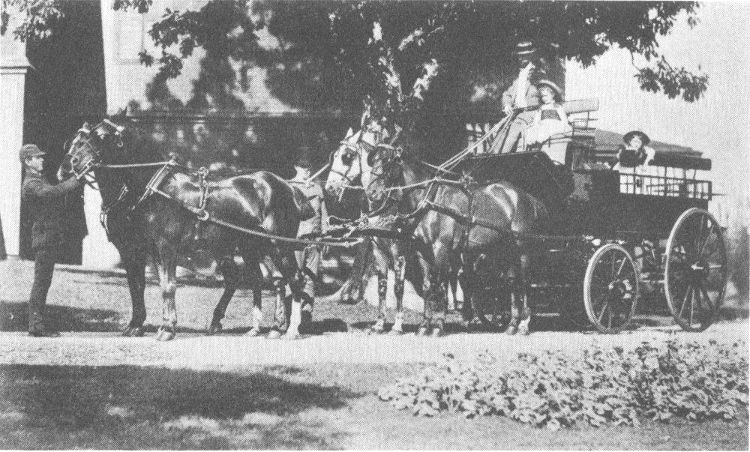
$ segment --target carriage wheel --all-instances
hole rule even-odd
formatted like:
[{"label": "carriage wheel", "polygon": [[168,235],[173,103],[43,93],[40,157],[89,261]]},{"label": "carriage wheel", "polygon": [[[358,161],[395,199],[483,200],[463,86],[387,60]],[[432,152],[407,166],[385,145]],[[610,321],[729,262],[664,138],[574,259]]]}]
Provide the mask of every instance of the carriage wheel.
[{"label": "carriage wheel", "polygon": [[664,289],[670,311],[676,322],[686,331],[702,331],[712,324],[723,300],[727,277],[727,262],[725,246],[721,228],[713,216],[705,210],[694,208],[686,211],[678,218],[667,241],[666,258],[664,277]]},{"label": "carriage wheel", "polygon": [[590,259],[586,271],[584,281],[584,304],[589,321],[602,333],[617,333],[626,327],[634,314],[639,295],[639,277],[637,269],[632,258],[625,248],[617,244],[612,243],[599,248]]}]

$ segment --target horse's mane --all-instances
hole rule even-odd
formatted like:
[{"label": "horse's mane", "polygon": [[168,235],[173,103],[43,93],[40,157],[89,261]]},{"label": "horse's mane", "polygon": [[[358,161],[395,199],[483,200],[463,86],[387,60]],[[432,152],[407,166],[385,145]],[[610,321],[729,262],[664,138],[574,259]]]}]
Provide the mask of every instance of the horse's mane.
[{"label": "horse's mane", "polygon": [[121,139],[123,144],[122,151],[126,160],[132,163],[144,163],[162,161],[167,158],[166,153],[159,144],[154,141],[137,123],[123,116],[113,116],[110,120],[116,124],[125,127],[121,134]]}]

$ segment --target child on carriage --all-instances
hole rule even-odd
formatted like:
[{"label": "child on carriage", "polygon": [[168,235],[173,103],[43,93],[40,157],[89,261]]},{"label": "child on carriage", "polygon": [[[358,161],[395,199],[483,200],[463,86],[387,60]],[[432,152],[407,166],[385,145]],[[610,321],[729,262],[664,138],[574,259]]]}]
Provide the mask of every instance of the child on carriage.
[{"label": "child on carriage", "polygon": [[622,137],[625,144],[620,146],[617,156],[617,162],[612,169],[619,172],[626,177],[620,177],[621,193],[642,194],[649,194],[651,185],[656,185],[650,180],[652,176],[656,176],[655,167],[650,165],[655,156],[655,150],[648,146],[650,139],[644,132],[635,130],[627,133]]},{"label": "child on carriage", "polygon": [[543,104],[535,112],[532,124],[526,131],[525,136],[526,145],[534,147],[548,144],[542,148],[554,162],[565,163],[566,142],[561,142],[559,146],[552,146],[550,140],[556,138],[562,138],[571,133],[572,129],[567,116],[561,104],[562,100],[562,91],[554,82],[547,80],[541,80],[536,85]]}]

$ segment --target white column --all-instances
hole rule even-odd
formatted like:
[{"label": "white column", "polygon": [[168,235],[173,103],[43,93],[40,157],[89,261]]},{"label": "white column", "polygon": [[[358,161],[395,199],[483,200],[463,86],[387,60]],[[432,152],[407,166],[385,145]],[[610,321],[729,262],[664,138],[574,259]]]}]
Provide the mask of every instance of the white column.
[{"label": "white column", "polygon": [[20,190],[22,178],[22,167],[18,157],[18,152],[23,143],[24,101],[25,77],[29,65],[25,55],[25,44],[12,39],[12,27],[9,27],[8,33],[0,37],[0,125],[0,184],[0,214],[7,255],[19,256],[20,236]]}]

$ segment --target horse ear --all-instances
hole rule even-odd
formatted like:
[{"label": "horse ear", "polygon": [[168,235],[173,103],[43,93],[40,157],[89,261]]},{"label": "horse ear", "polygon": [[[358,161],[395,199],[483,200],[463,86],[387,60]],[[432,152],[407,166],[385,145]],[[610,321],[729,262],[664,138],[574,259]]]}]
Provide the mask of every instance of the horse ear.
[{"label": "horse ear", "polygon": [[347,139],[353,136],[354,134],[354,132],[352,128],[350,127],[348,130],[346,135],[344,139]]}]

